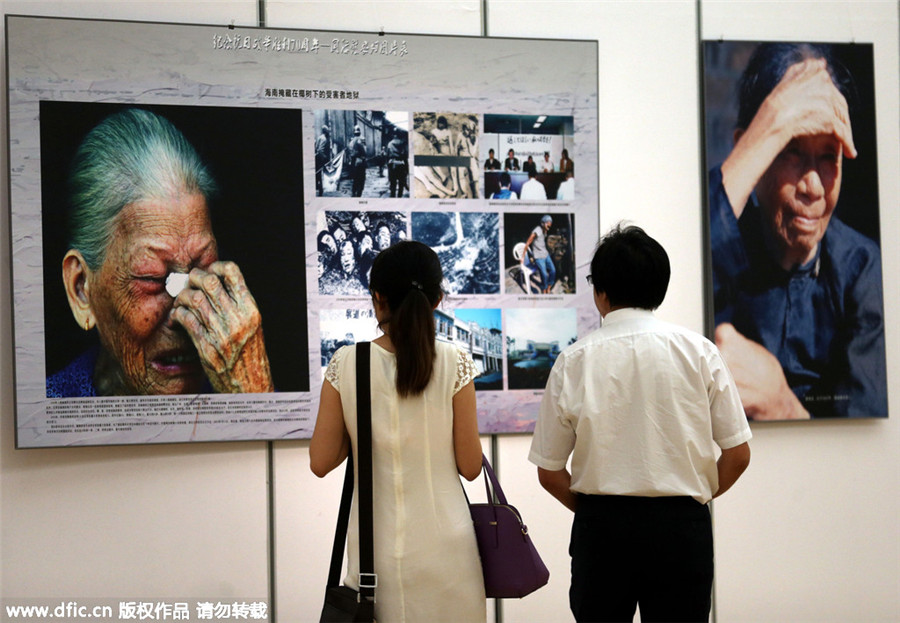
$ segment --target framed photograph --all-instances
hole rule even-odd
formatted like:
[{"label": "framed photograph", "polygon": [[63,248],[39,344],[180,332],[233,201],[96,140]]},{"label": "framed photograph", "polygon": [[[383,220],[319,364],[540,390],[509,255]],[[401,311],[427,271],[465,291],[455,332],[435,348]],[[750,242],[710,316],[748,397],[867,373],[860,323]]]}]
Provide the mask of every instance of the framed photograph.
[{"label": "framed photograph", "polygon": [[414,197],[422,199],[479,199],[478,150],[478,116],[474,114],[420,112],[414,114],[412,141],[414,162]]},{"label": "framed photograph", "polygon": [[712,325],[714,336],[738,384],[747,417],[756,421],[834,418],[882,418],[888,415],[878,183],[875,96],[872,44],[854,43],[708,41],[703,44],[705,117]]},{"label": "framed photograph", "polygon": [[485,186],[485,196],[490,199],[507,200],[548,200],[571,201],[575,196],[574,159],[574,120],[573,116],[540,114],[532,115],[507,115],[485,114],[483,142],[489,155],[484,164]]},{"label": "framed photograph", "polygon": [[561,350],[577,341],[577,320],[572,310],[527,309],[507,309],[507,364],[509,368],[508,376],[510,389],[544,389],[551,369]]},{"label": "framed photograph", "polygon": [[407,216],[405,212],[335,211],[318,213],[320,223],[317,234],[317,277],[319,295],[334,295],[366,296],[369,291],[369,277],[374,260],[378,253],[395,243],[407,238]]},{"label": "framed photograph", "polygon": [[499,215],[495,212],[416,212],[411,213],[411,237],[428,245],[438,254],[444,273],[446,291],[450,294],[496,294],[500,293],[499,274]]},{"label": "framed photograph", "polygon": [[[505,291],[510,294],[550,294],[559,293],[576,294],[574,243],[575,237],[575,214],[548,212],[543,214],[510,212],[505,214],[505,269],[504,273]],[[589,286],[583,289],[592,296]]]},{"label": "framed photograph", "polygon": [[408,112],[394,111],[315,110],[315,163],[316,197],[353,197],[392,198],[409,196]]}]

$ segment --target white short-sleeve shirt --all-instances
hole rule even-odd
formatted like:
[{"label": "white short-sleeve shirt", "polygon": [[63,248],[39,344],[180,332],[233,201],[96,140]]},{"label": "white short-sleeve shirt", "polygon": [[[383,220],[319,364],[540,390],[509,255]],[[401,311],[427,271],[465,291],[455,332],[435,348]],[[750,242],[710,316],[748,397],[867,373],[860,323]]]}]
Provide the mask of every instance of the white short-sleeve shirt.
[{"label": "white short-sleeve shirt", "polygon": [[572,454],[571,490],[578,493],[656,497],[663,496],[689,496],[705,504],[718,488],[717,459],[720,451],[747,442],[752,436],[734,381],[715,345],[701,335],[656,318],[650,311],[626,307],[606,314],[601,328],[563,351],[553,366],[542,401],[529,456],[531,462],[550,471],[562,470]]}]

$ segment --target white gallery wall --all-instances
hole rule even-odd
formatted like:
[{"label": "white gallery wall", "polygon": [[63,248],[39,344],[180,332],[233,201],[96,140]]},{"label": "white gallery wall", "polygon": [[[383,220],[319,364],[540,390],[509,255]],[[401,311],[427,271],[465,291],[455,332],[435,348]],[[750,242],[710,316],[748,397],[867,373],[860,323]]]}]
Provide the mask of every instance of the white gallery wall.
[{"label": "white gallery wall", "polygon": [[[717,586],[721,621],[752,620],[766,614],[771,620],[900,621],[900,410],[900,336],[896,320],[900,311],[900,288],[895,277],[900,269],[900,210],[898,107],[898,28],[896,3],[837,2],[816,4],[798,3],[715,2],[703,4],[702,35],[708,39],[743,39],[760,38],[874,43],[877,140],[890,420],[872,422],[812,422],[813,426],[754,426],[753,465],[735,496],[725,495],[716,507],[717,553],[728,570]],[[758,605],[774,593],[779,595],[780,605],[759,611]]]},{"label": "white gallery wall", "polygon": [[[736,487],[714,504],[717,562],[715,617],[722,622],[897,622],[900,618],[900,387],[894,381],[900,373],[900,286],[892,277],[900,272],[900,151],[898,5],[896,1],[672,1],[579,0],[266,1],[268,27],[481,35],[485,17],[488,35],[599,40],[600,223],[603,231],[624,218],[643,226],[669,250],[674,274],[660,317],[704,331],[703,226],[704,171],[701,156],[699,39],[770,39],[874,43],[882,242],[891,419],[883,421],[755,424],[751,467]],[[7,604],[17,600],[164,599],[268,600],[279,621],[302,622],[318,620],[341,484],[340,472],[319,481],[308,471],[308,442],[244,443],[37,450],[15,450],[8,197],[0,194],[0,596]],[[530,437],[509,435],[498,437],[496,460],[507,497],[521,510],[551,571],[551,584],[527,598],[502,602],[502,620],[509,622],[568,622],[568,536],[572,516],[539,487],[534,468],[526,460]],[[258,0],[114,1],[0,1],[4,13],[256,26]],[[0,153],[0,175],[6,189],[8,163],[5,147]],[[0,143],[7,145],[6,127],[3,123]]]}]

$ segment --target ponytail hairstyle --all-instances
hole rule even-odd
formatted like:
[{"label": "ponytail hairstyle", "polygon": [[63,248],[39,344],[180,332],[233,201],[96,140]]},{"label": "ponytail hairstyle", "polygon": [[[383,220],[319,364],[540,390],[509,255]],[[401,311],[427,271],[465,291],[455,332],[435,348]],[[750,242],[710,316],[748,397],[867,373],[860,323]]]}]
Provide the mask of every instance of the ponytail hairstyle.
[{"label": "ponytail hairstyle", "polygon": [[435,328],[434,309],[443,296],[442,284],[443,272],[437,255],[429,246],[417,241],[402,241],[380,252],[375,259],[371,269],[370,288],[373,294],[377,293],[386,301],[389,316],[381,322],[387,326],[385,330],[396,350],[397,369],[396,390],[401,397],[420,395],[429,383],[433,372],[435,352]]}]

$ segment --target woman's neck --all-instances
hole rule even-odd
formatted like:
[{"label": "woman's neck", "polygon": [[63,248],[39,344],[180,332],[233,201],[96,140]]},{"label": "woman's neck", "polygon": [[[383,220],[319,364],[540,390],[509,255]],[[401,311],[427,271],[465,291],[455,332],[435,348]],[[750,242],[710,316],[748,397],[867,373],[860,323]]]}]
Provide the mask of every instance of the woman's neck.
[{"label": "woman's neck", "polygon": [[392,353],[397,352],[390,338],[387,334],[384,334],[372,341],[385,350]]}]

